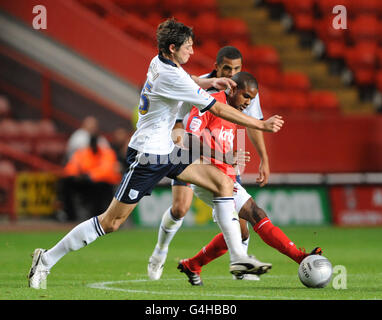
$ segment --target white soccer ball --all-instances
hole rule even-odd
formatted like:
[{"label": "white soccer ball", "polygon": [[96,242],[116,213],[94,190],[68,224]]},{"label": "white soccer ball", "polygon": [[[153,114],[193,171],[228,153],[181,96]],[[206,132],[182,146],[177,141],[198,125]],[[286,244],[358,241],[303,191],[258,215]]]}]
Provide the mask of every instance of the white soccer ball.
[{"label": "white soccer ball", "polygon": [[310,255],[305,258],[300,264],[298,271],[298,275],[300,280],[306,287],[313,288],[322,288],[326,286],[330,282],[332,275],[333,270],[332,269],[332,265],[328,259],[323,256],[317,255]]}]

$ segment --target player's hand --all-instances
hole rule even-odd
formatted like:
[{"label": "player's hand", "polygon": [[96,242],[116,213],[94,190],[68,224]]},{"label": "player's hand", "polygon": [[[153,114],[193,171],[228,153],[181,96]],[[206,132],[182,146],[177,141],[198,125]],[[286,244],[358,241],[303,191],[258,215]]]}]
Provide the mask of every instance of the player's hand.
[{"label": "player's hand", "polygon": [[261,187],[265,186],[268,182],[269,177],[270,173],[269,164],[267,160],[265,161],[262,160],[260,163],[259,168],[259,175],[257,179],[256,178],[256,183],[258,183],[260,187]]},{"label": "player's hand", "polygon": [[213,78],[212,85],[215,88],[219,90],[223,90],[228,89],[233,90],[231,89],[237,86],[236,82],[229,78],[223,77],[219,78]]},{"label": "player's hand", "polygon": [[241,150],[240,150],[232,152],[232,151],[225,154],[224,157],[224,162],[235,167],[243,167],[247,164],[246,163],[250,161],[250,152]]},{"label": "player's hand", "polygon": [[282,116],[276,115],[273,116],[264,121],[264,130],[270,132],[274,132],[274,133],[279,131],[283,125],[284,124],[284,120],[282,120]]}]

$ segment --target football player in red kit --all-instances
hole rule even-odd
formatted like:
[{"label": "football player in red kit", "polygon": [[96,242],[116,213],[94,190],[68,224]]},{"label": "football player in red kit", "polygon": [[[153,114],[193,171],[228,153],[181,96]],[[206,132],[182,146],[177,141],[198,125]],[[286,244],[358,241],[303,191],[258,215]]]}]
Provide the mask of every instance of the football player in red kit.
[{"label": "football player in red kit", "polygon": [[[302,250],[298,249],[294,243],[287,237],[281,229],[273,225],[263,209],[259,208],[254,200],[236,180],[237,173],[234,167],[226,161],[220,161],[216,159],[220,155],[232,153],[233,145],[237,131],[236,125],[208,112],[201,113],[197,108],[193,107],[190,112],[186,128],[186,132],[190,135],[198,138],[203,144],[210,147],[215,158],[210,158],[211,163],[234,180],[234,194],[235,208],[238,216],[250,222],[253,228],[265,243],[299,263],[309,254]],[[219,233],[204,247],[193,258],[181,260],[178,265],[178,269],[186,274],[191,285],[202,285],[200,274],[203,266],[227,252],[227,248],[223,234]],[[242,112],[257,94],[258,86],[256,79],[250,74],[246,72],[240,72],[231,78],[238,84],[230,94],[223,91],[212,94],[216,100],[228,104]],[[191,185],[195,195],[212,207],[213,196],[211,192],[198,186]],[[259,269],[258,274],[265,273],[271,268],[271,264],[264,263],[263,267]],[[321,254],[321,250],[318,246],[310,254]],[[188,145],[192,145],[189,138]]]}]

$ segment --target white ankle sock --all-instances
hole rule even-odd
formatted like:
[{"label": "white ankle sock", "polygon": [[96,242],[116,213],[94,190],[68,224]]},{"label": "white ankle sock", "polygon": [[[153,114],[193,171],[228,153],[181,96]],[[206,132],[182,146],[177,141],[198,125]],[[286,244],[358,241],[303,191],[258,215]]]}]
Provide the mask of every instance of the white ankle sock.
[{"label": "white ankle sock", "polygon": [[215,215],[216,220],[223,234],[230,254],[230,258],[231,262],[237,261],[239,259],[247,256],[242,244],[241,233],[238,215],[235,210],[233,198],[229,197],[221,197],[213,199]]},{"label": "white ankle sock", "polygon": [[94,217],[81,223],[74,228],[52,248],[45,252],[42,257],[42,263],[50,269],[65,255],[69,252],[72,251],[78,250],[91,243],[99,237],[105,234],[105,233],[100,224],[97,217]]},{"label": "white ankle sock", "polygon": [[167,211],[163,214],[162,218],[158,233],[158,240],[153,254],[160,256],[166,256],[168,251],[168,247],[174,236],[181,226],[183,222],[184,218],[178,219],[174,218],[171,213],[171,207],[166,210]]}]

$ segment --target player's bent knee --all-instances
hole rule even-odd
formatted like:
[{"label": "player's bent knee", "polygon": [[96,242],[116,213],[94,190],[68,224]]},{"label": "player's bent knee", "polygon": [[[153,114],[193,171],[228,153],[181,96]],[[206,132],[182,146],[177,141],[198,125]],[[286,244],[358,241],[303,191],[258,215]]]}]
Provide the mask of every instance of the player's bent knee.
[{"label": "player's bent knee", "polygon": [[223,175],[225,176],[218,180],[217,185],[219,191],[218,192],[217,196],[223,196],[232,195],[234,184],[233,180],[229,177],[225,175]]},{"label": "player's bent knee", "polygon": [[184,217],[187,213],[189,209],[190,208],[182,203],[176,203],[178,204],[173,203],[171,210],[171,215],[176,219],[180,219]]}]

